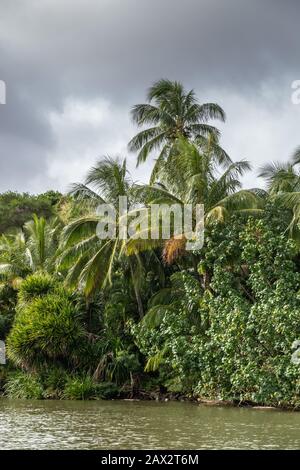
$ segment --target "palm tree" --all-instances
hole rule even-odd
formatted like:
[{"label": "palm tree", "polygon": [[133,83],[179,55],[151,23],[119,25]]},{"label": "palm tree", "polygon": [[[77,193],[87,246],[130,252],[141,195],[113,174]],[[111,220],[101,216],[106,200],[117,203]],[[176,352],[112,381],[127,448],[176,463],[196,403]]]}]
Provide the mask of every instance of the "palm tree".
[{"label": "palm tree", "polygon": [[135,207],[135,201],[132,181],[126,166],[126,159],[120,161],[107,157],[98,162],[89,172],[84,184],[77,184],[73,185],[71,193],[76,200],[88,202],[91,211],[85,216],[76,219],[68,224],[63,231],[61,241],[61,254],[58,261],[58,269],[68,271],[66,280],[69,285],[78,286],[83,289],[87,298],[97,291],[111,284],[113,272],[121,258],[128,264],[140,316],[143,317],[143,307],[139,289],[144,269],[141,257],[137,252],[126,258],[126,239],[123,239],[117,229],[115,237],[102,240],[97,235],[97,226],[101,218],[97,213],[97,206],[105,203],[113,206],[116,211],[116,224],[119,219],[119,196],[127,196],[128,206],[129,211]]},{"label": "palm tree", "polygon": [[138,104],[134,106],[131,113],[133,121],[140,127],[145,126],[150,126],[138,133],[128,144],[130,151],[138,151],[137,165],[145,161],[150,153],[155,150],[161,151],[157,160],[162,160],[166,157],[171,146],[178,137],[183,137],[194,140],[201,139],[210,136],[214,136],[216,140],[219,135],[219,131],[214,127],[206,123],[211,119],[218,119],[225,122],[225,114],[222,108],[218,105],[214,103],[199,104],[193,90],[187,92],[179,82],[162,79],[152,85],[148,92],[146,104]]},{"label": "palm tree", "polygon": [[33,214],[33,219],[29,221],[24,225],[23,230],[14,234],[2,235],[0,239],[0,275],[5,279],[12,280],[16,278],[22,278],[29,274],[39,270],[46,270],[50,272],[54,270],[54,259],[58,241],[58,233],[60,226],[57,220],[48,222],[43,218]]},{"label": "palm tree", "polygon": [[24,229],[26,236],[26,246],[29,256],[31,269],[34,271],[42,270],[41,271],[53,272],[54,268],[54,261],[56,252],[58,245],[58,235],[61,229],[61,224],[56,218],[49,222],[47,222],[43,217],[39,217],[34,214],[33,219],[29,221],[24,225]]},{"label": "palm tree", "polygon": [[[183,138],[179,138],[173,148],[169,156],[161,166],[157,175],[158,179],[154,185],[141,185],[137,191],[146,204],[192,204],[194,208],[198,204],[203,204],[205,212],[205,223],[207,227],[215,221],[226,222],[232,213],[237,212],[248,214],[255,214],[262,209],[262,201],[255,191],[241,189],[240,177],[251,168],[247,161],[233,162],[227,159],[221,159],[214,146],[209,146],[209,141],[204,142],[201,149],[194,144]],[[168,263],[172,263],[179,255],[185,253],[186,239],[184,235],[180,237],[173,237],[165,243],[164,258]],[[148,249],[152,246],[148,241],[140,240],[129,240],[127,249]]]},{"label": "palm tree", "polygon": [[300,162],[300,146],[294,152],[288,162],[283,163],[279,162],[274,162],[265,165],[261,168],[258,176],[263,178],[266,182],[266,189],[269,201],[290,211],[291,215],[288,229],[291,239],[292,237],[299,247],[300,245],[300,170],[299,166]]}]

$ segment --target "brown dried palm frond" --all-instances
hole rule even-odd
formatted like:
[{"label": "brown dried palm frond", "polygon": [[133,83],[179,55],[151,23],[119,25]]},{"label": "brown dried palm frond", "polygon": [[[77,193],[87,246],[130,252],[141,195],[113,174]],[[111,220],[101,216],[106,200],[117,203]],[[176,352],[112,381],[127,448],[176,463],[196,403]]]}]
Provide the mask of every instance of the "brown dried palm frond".
[{"label": "brown dried palm frond", "polygon": [[181,234],[179,235],[173,236],[171,239],[167,240],[164,246],[163,253],[163,259],[166,264],[170,265],[174,263],[174,261],[183,256],[186,252],[186,244],[187,240],[185,236],[186,235]]}]

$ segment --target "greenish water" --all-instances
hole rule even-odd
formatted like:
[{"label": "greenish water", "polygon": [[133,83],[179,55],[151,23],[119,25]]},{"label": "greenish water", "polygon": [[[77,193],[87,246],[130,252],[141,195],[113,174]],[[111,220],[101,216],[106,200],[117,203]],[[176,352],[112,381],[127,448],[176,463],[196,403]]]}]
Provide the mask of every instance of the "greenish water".
[{"label": "greenish water", "polygon": [[104,401],[87,402],[63,401],[16,401],[0,399],[0,449],[300,449],[300,413],[265,410],[211,407],[189,403],[170,402],[166,403],[150,402]]}]

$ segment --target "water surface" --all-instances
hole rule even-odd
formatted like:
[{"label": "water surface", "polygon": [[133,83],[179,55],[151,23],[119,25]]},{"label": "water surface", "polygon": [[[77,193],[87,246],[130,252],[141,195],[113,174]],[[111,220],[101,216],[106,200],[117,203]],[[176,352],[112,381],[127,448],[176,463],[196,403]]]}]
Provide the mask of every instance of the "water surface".
[{"label": "water surface", "polygon": [[210,407],[193,403],[167,402],[91,401],[16,401],[0,398],[0,449],[300,449],[300,413],[269,410],[260,410],[240,408],[230,408]]}]

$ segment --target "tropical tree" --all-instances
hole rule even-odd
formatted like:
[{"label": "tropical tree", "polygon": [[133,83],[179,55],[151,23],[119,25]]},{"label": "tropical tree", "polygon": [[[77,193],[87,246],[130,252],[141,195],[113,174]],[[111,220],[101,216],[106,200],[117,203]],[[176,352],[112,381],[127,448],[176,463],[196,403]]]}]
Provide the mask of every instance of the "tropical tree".
[{"label": "tropical tree", "polygon": [[58,235],[61,229],[61,225],[59,221],[55,219],[49,222],[48,222],[42,217],[38,218],[35,214],[32,220],[28,221],[24,226],[24,230],[27,236],[26,241],[26,245],[30,259],[30,264],[32,271],[44,270],[48,272],[53,272],[55,266],[54,264],[55,256],[58,245]]},{"label": "tropical tree", "polygon": [[0,238],[0,274],[2,281],[12,281],[17,278],[23,277],[31,272],[30,263],[30,259],[29,254],[26,248],[26,244],[25,237],[24,233],[20,231],[16,234],[12,235],[2,235]]},{"label": "tropical tree", "polygon": [[[67,273],[66,282],[72,286],[80,286],[88,298],[98,290],[111,285],[113,274],[122,261],[128,267],[137,302],[139,314],[143,317],[143,306],[140,293],[140,286],[143,278],[144,270],[143,261],[140,254],[133,251],[130,256],[126,257],[126,248],[127,240],[121,235],[117,224],[121,215],[119,211],[119,197],[127,196],[127,208],[129,212],[135,208],[136,203],[134,185],[126,166],[126,158],[122,161],[107,157],[98,162],[89,172],[84,184],[77,184],[73,185],[71,193],[78,202],[83,201],[87,202],[90,209],[88,214],[73,221],[64,228],[61,239],[61,254],[58,261],[58,269]],[[115,235],[104,240],[97,236],[97,225],[102,220],[102,216],[96,213],[98,204],[107,204],[115,209],[115,218],[109,222],[116,224]],[[151,265],[158,264],[156,259]],[[154,252],[151,257],[155,257]]]},{"label": "tropical tree", "polygon": [[13,234],[2,235],[0,238],[0,274],[4,279],[13,280],[14,278],[25,277],[29,274],[39,270],[46,270],[51,273],[55,268],[54,260],[58,242],[58,232],[60,227],[59,223],[55,220],[48,222],[42,217],[34,215],[32,220],[25,223],[23,230]]},{"label": "tropical tree", "polygon": [[287,230],[291,238],[300,246],[300,167],[300,147],[298,147],[291,156],[288,162],[274,162],[266,164],[260,169],[259,176],[263,178],[266,182],[266,193],[270,202],[287,210],[290,211],[290,221]]},{"label": "tropical tree", "polygon": [[21,230],[26,222],[31,219],[33,214],[36,214],[40,217],[44,217],[48,220],[54,217],[58,203],[63,195],[58,192],[51,191],[38,195],[31,195],[27,193],[19,193],[10,191],[0,194],[0,233],[6,233],[17,228]]},{"label": "tropical tree", "polygon": [[[251,168],[247,161],[232,162],[228,159],[220,158],[220,154],[215,151],[215,147],[209,145],[209,141],[203,142],[201,146],[194,144],[183,138],[179,138],[167,159],[163,162],[157,175],[158,179],[154,185],[141,185],[137,191],[146,204],[181,204],[191,204],[195,210],[197,204],[204,204],[205,222],[207,227],[215,221],[226,222],[232,213],[237,212],[248,214],[255,214],[263,209],[262,199],[252,190],[241,189],[240,177]],[[180,237],[173,237],[165,243],[164,259],[170,264],[177,258],[179,253],[185,253],[186,238],[184,234]],[[148,241],[140,240],[129,240],[128,249],[147,249],[152,246]]]},{"label": "tropical tree", "polygon": [[138,152],[137,165],[145,161],[152,151],[159,151],[158,161],[162,161],[166,157],[173,143],[179,137],[184,137],[191,140],[203,139],[209,136],[214,136],[216,144],[219,131],[214,127],[206,123],[211,119],[218,119],[225,122],[225,114],[222,108],[218,104],[212,103],[199,104],[193,90],[187,92],[180,82],[161,79],[153,84],[149,90],[147,96],[147,103],[135,105],[131,112],[133,121],[140,127],[147,127],[142,130],[130,141],[128,146],[130,151]]}]

